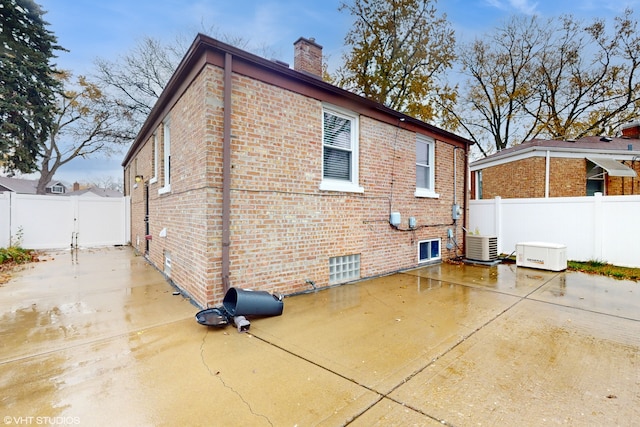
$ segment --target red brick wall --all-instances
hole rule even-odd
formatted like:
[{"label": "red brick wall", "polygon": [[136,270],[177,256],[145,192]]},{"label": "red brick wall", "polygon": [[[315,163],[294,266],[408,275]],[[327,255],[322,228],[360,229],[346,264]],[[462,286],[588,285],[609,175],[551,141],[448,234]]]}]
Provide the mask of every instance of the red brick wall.
[{"label": "red brick wall", "polygon": [[490,199],[498,196],[504,198],[527,198],[544,197],[545,181],[545,158],[541,157],[537,157],[519,160],[509,163],[483,169],[482,174],[482,199]]},{"label": "red brick wall", "polygon": [[[329,285],[329,257],[353,254],[361,254],[361,277],[369,277],[418,266],[418,241],[441,237],[442,258],[458,255],[453,251],[447,251],[447,229],[452,228],[451,207],[454,197],[453,145],[436,141],[436,189],[439,199],[415,198],[415,133],[362,116],[359,120],[360,184],[365,189],[364,194],[320,191],[322,163],[322,102],[238,75],[234,73],[232,97],[232,151],[230,277],[230,286],[286,293],[310,288],[305,279],[313,280],[318,287]],[[223,296],[221,278],[222,106],[221,69],[209,65],[171,110],[172,180],[171,193],[158,195],[159,183],[150,185],[151,207],[150,215],[152,240],[149,259],[162,270],[164,250],[172,254],[171,279],[203,306],[219,303]],[[132,191],[132,242],[144,234],[142,185]],[[402,228],[406,228],[408,217],[415,216],[418,226],[416,230],[404,232],[393,229],[388,222],[390,210],[402,213]],[[454,150],[457,157],[457,202],[464,204],[464,150]],[[138,167],[146,177],[151,175],[151,151],[149,141],[137,155]],[[462,247],[462,227],[456,227],[456,237]],[[164,226],[167,230],[167,238],[157,237]]]},{"label": "red brick wall", "polygon": [[640,161],[637,160],[633,162],[629,161],[622,162],[627,166],[635,170],[637,175],[636,177],[610,177],[607,175],[606,189],[607,195],[640,195]]},{"label": "red brick wall", "polygon": [[[499,196],[503,198],[536,198],[545,197],[545,157],[535,157],[514,161],[509,163],[483,169],[483,198],[487,199]],[[566,158],[557,158],[551,157],[549,169],[549,197],[575,197],[586,196],[586,185],[587,163],[586,159]],[[640,180],[636,178],[630,178],[610,177],[607,174],[606,195],[621,195],[640,194]],[[627,166],[632,167],[640,174],[640,162],[635,162],[635,166],[626,161]]]},{"label": "red brick wall", "polygon": [[586,159],[556,158],[550,158],[549,175],[549,197],[575,197],[586,196]]}]

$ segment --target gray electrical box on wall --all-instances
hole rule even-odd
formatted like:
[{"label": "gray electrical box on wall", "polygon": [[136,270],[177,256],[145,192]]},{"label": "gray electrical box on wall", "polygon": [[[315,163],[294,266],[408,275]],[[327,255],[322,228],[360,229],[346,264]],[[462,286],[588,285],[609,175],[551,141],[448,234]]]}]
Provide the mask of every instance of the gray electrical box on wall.
[{"label": "gray electrical box on wall", "polygon": [[401,216],[399,212],[392,212],[390,215],[390,224],[395,227],[398,227],[401,223]]},{"label": "gray electrical box on wall", "polygon": [[462,215],[462,210],[459,204],[453,204],[452,207],[452,219],[455,220],[459,220]]}]

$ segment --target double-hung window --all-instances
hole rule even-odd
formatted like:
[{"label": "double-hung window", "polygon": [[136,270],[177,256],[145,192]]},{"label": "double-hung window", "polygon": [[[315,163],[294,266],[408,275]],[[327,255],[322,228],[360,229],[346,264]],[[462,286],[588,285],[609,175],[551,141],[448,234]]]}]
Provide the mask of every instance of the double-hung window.
[{"label": "double-hung window", "polygon": [[163,174],[164,172],[163,181],[163,187],[159,189],[159,193],[166,193],[171,191],[171,137],[170,120],[168,117],[163,123]]},{"label": "double-hung window", "polygon": [[158,167],[159,163],[159,143],[158,132],[153,133],[152,159],[153,176],[148,183],[153,184],[157,182],[159,173]]},{"label": "double-hung window", "polygon": [[319,189],[323,190],[353,192],[364,192],[363,188],[359,186],[358,173],[359,162],[358,155],[358,117],[352,113],[338,108],[324,106],[323,111],[323,135],[323,163],[322,181]]},{"label": "double-hung window", "polygon": [[422,135],[418,135],[416,141],[416,186],[415,197],[430,197],[435,198],[439,197],[435,190],[435,141],[431,138]]}]

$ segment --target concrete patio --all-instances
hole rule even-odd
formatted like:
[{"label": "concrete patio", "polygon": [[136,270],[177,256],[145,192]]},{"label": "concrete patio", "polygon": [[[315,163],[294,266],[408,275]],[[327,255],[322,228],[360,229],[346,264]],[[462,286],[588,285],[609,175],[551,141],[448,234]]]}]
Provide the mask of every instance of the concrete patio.
[{"label": "concrete patio", "polygon": [[127,247],[50,253],[45,261],[28,266],[0,288],[0,412],[4,425],[160,426],[235,425],[239,426],[540,425],[544,424],[633,426],[640,418],[640,284],[575,273],[557,273],[501,265],[494,267],[442,264],[308,294],[285,298],[283,316],[252,319],[249,333],[239,333],[232,325],[221,329],[202,326],[193,319],[198,309],[171,287],[157,271]]}]

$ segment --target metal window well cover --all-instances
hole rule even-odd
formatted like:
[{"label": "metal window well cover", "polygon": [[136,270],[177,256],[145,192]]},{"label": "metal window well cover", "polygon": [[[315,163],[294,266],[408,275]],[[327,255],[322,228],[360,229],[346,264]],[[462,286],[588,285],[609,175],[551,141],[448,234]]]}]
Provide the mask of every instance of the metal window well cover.
[{"label": "metal window well cover", "polygon": [[196,320],[199,324],[207,326],[224,327],[229,324],[229,318],[228,314],[224,308],[216,307],[212,308],[208,308],[200,311],[195,315]]}]

